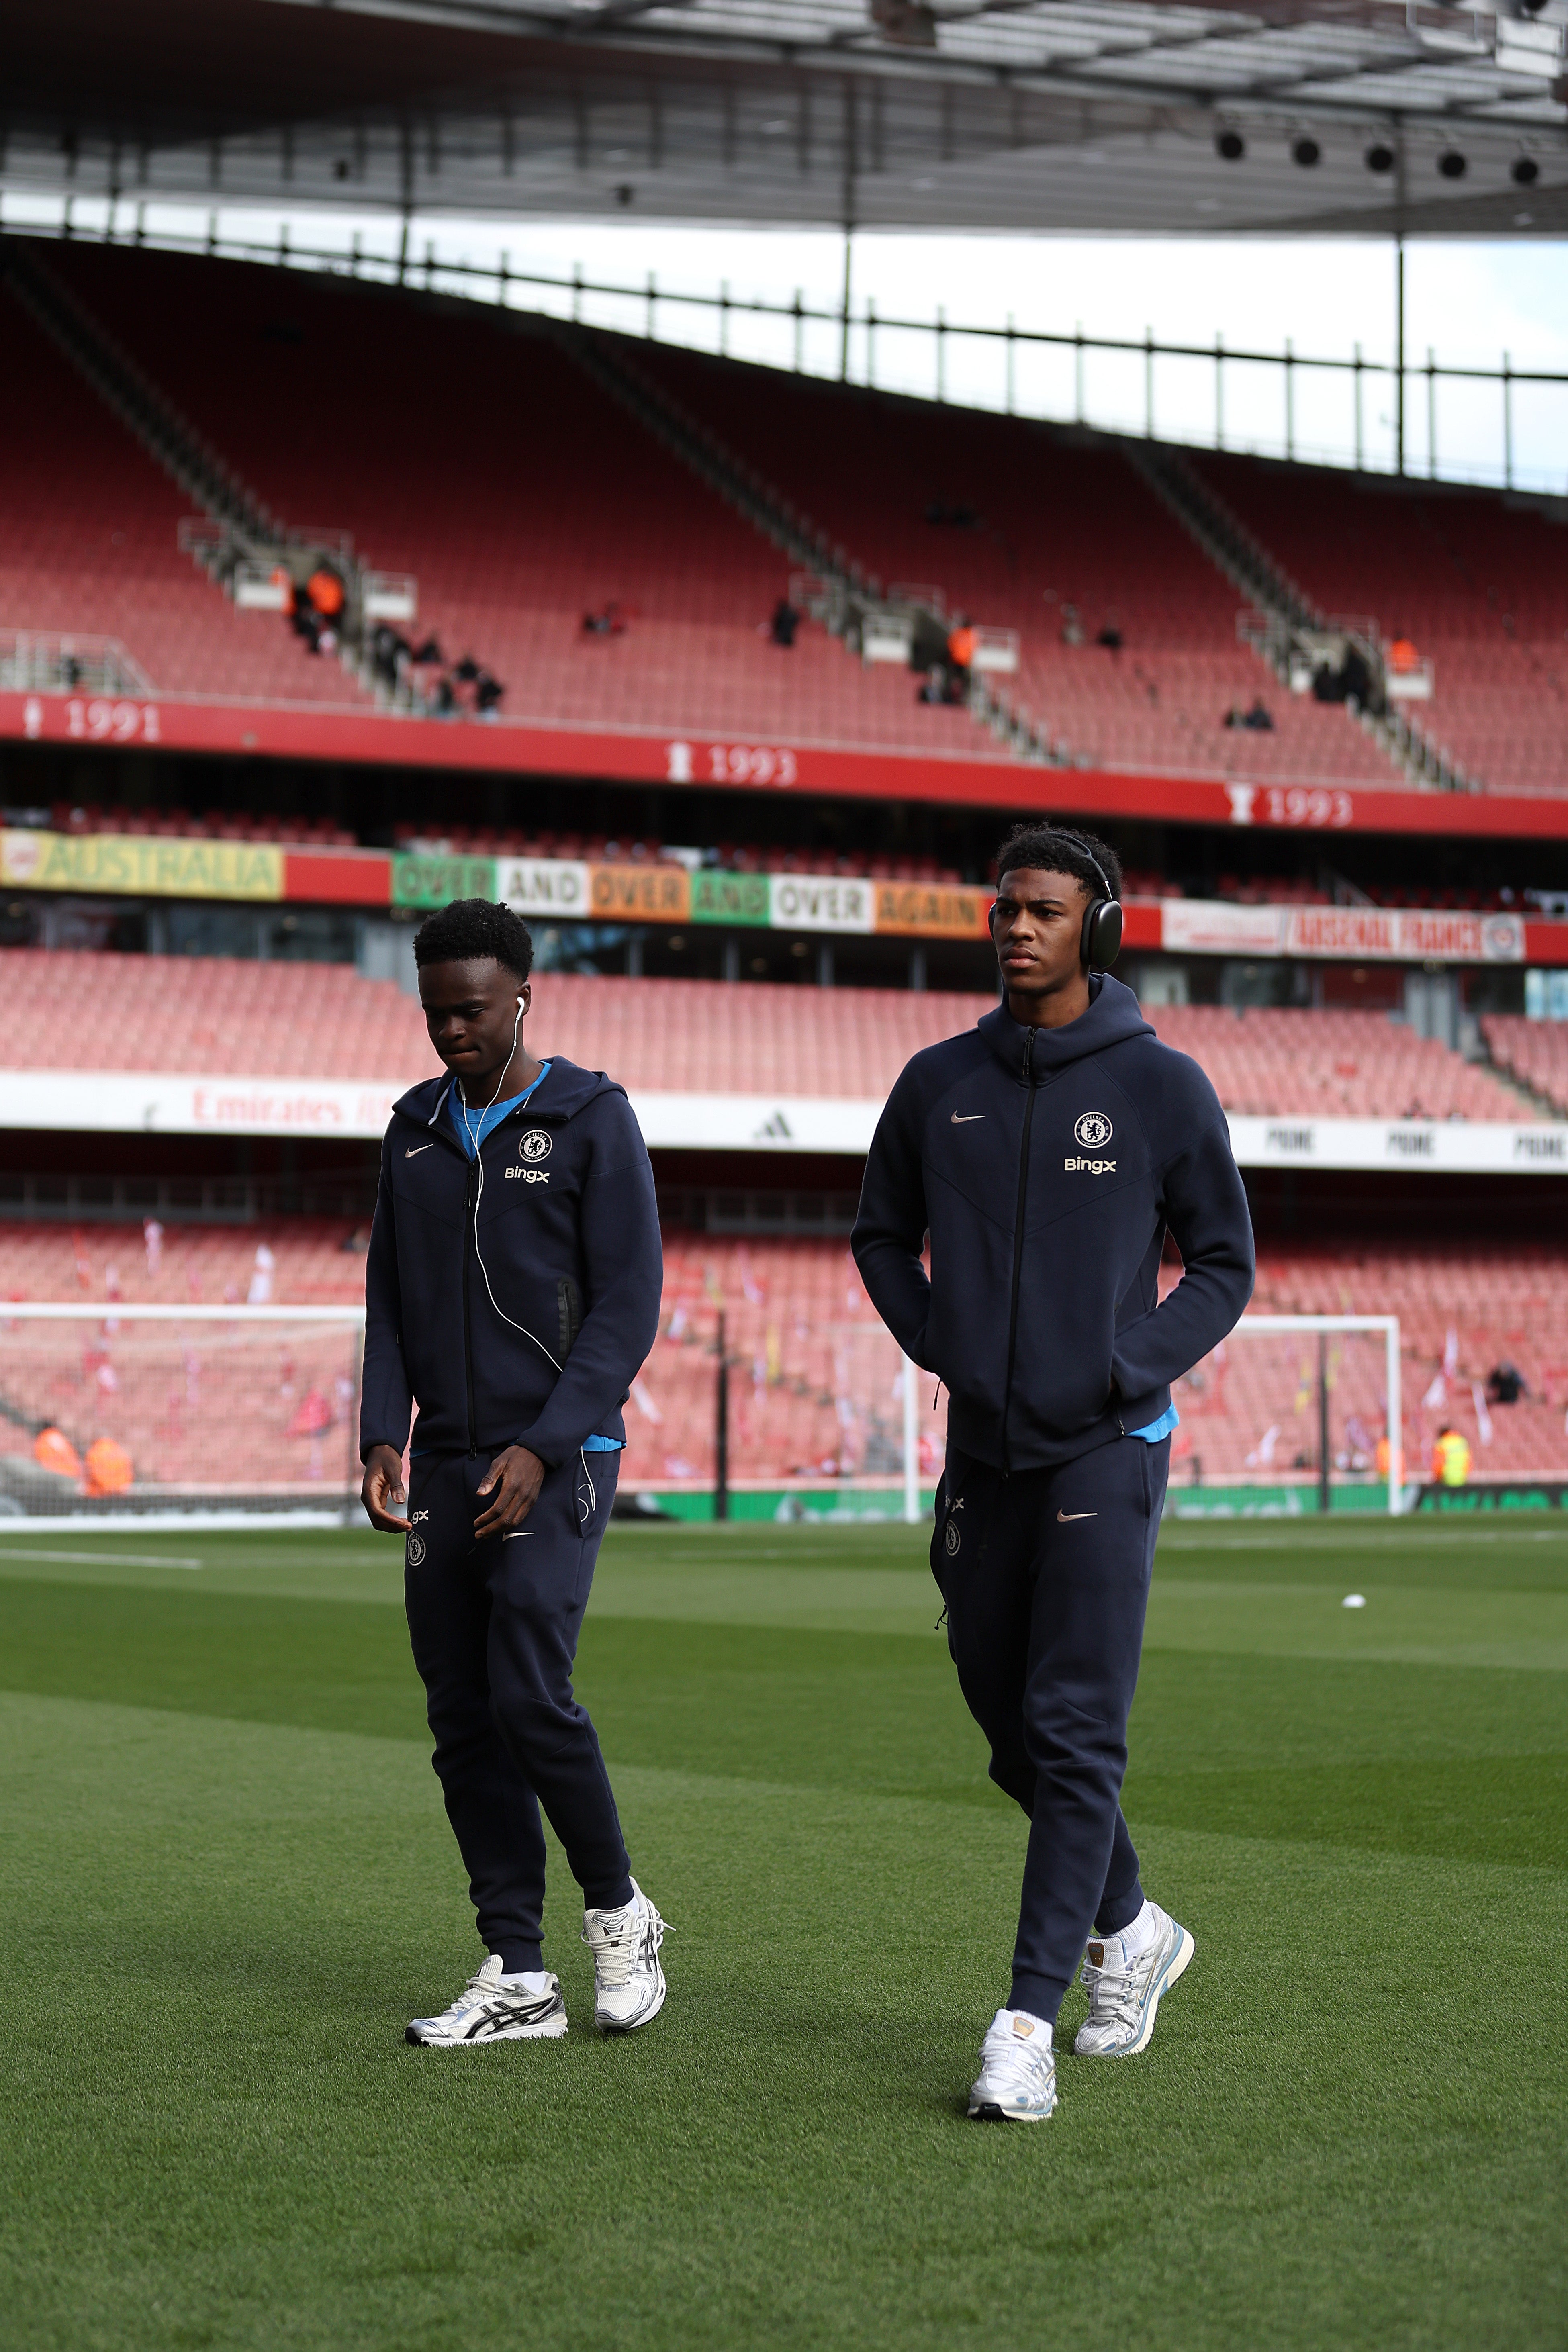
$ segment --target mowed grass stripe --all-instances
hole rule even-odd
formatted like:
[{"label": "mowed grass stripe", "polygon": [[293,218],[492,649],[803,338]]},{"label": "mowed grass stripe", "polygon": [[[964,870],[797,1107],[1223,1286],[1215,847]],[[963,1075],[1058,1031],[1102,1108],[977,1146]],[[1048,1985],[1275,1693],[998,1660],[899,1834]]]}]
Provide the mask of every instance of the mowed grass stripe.
[{"label": "mowed grass stripe", "polygon": [[[1146,1655],[1132,1723],[1129,1819],[1363,1847],[1563,1866],[1568,1860],[1562,1680],[1543,1673],[1154,1651]],[[577,1676],[611,1760],[809,1788],[841,1788],[1009,1811],[985,1777],[984,1748],[961,1701],[943,1641],[589,1614]],[[0,1684],[14,1689],[208,1716],[426,1741],[422,1696],[400,1617],[359,1605],[10,1580],[0,1591]]]}]

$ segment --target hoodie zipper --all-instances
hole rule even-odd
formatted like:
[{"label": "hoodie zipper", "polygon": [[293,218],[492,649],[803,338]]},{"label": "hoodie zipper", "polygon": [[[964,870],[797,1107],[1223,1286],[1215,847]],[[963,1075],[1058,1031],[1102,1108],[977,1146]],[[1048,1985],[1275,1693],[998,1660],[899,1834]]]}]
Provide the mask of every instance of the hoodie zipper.
[{"label": "hoodie zipper", "polygon": [[475,1213],[478,1160],[477,1157],[468,1166],[467,1185],[462,1295],[467,1407],[470,1458],[478,1454],[470,1304],[469,1252],[475,1238]]},{"label": "hoodie zipper", "polygon": [[1016,1197],[1015,1236],[1002,1439],[1003,1476],[1010,1475],[1010,1449],[1008,1427],[1016,1346],[1018,1309],[1025,1229],[1025,1215],[1031,1129],[1036,1095],[1031,1065],[1037,1029],[1028,1029],[1021,1074],[1026,1089]]}]

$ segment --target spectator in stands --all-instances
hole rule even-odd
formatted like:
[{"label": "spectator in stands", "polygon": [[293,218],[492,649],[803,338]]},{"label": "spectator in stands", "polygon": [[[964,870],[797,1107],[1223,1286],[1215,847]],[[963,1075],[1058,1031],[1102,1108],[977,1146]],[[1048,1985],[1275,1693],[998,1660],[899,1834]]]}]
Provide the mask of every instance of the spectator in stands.
[{"label": "spectator in stands", "polygon": [[1530,1393],[1528,1384],[1523,1376],[1510,1360],[1504,1360],[1493,1368],[1488,1378],[1486,1394],[1489,1402],[1500,1405],[1514,1405],[1521,1395]]},{"label": "spectator in stands", "polygon": [[[1119,1801],[1152,1564],[1177,1418],[1170,1391],[1231,1329],[1254,1287],[1254,1250],[1247,1201],[1218,1097],[1197,1065],[1160,1044],[1131,991],[1108,975],[1121,940],[1121,867],[1106,845],[1058,827],[1021,827],[1000,847],[991,926],[1006,999],[966,1033],[918,1053],[897,1079],[871,1143],[851,1246],[868,1295],[905,1352],[949,1390],[948,1444],[931,1554],[963,1693],[992,1747],[991,1776],[1031,1820],[1010,1994],[986,2033],[968,2112],[983,2118],[1043,2119],[1057,2102],[1052,2042],[1059,2006],[1087,1949],[1088,2020],[1076,2041],[1080,2055],[1130,2055],[1148,2043],[1159,2000],[1191,1958],[1192,1937],[1145,1895]],[[1183,1278],[1162,1303],[1156,1277],[1167,1228],[1181,1252]]]},{"label": "spectator in stands", "polygon": [[1097,633],[1096,642],[1099,646],[1117,653],[1122,648],[1124,642],[1123,635],[1119,625],[1113,621],[1108,620]]},{"label": "spectator in stands", "polygon": [[373,670],[377,678],[390,689],[396,688],[412,658],[412,649],[407,639],[385,622],[377,624],[371,639],[371,655]]},{"label": "spectator in stands", "polygon": [[[567,2031],[559,1982],[542,1969],[543,1807],[584,1891],[600,2027],[624,2032],[648,2023],[663,2004],[662,1920],[634,1881],[596,1733],[571,1687],[577,1635],[626,1440],[621,1406],[658,1333],[663,1266],[657,1202],[647,1150],[622,1087],[559,1056],[536,1060],[522,1037],[533,951],[528,929],[507,906],[469,899],[451,904],[422,925],[413,945],[427,1030],[447,1075],[417,1086],[395,1105],[386,1135],[366,1274],[366,1332],[361,1428],[364,1506],[374,1526],[405,1539],[406,1610],[448,1813],[467,1869],[487,1958],[466,1990],[442,2014],[412,2021],[408,2040],[447,2049],[504,2039],[556,2038]],[[417,1407],[406,1515],[402,1459]]]},{"label": "spectator in stands", "polygon": [[481,719],[494,721],[499,714],[499,707],[505,691],[503,687],[487,669],[481,669],[475,684],[475,706],[477,714]]},{"label": "spectator in stands", "polygon": [[773,609],[769,625],[770,640],[773,644],[787,649],[794,646],[801,615],[786,596],[780,596]]},{"label": "spectator in stands", "polygon": [[976,633],[967,615],[960,614],[948,635],[945,648],[946,668],[946,701],[958,704],[967,698],[975,653]]},{"label": "spectator in stands", "polygon": [[1447,1487],[1460,1487],[1468,1482],[1471,1465],[1471,1448],[1462,1433],[1451,1426],[1447,1426],[1439,1432],[1434,1448],[1432,1461],[1432,1475],[1436,1483]]},{"label": "spectator in stands", "polygon": [[1254,731],[1273,731],[1275,723],[1271,714],[1259,694],[1237,723],[1244,729]]},{"label": "spectator in stands", "polygon": [[583,633],[588,636],[615,637],[626,633],[629,616],[626,608],[616,600],[610,600],[600,610],[584,613],[582,625]]},{"label": "spectator in stands", "polygon": [[1408,675],[1417,670],[1420,665],[1420,656],[1414,642],[1401,631],[1388,646],[1386,659],[1389,669],[1396,675]]},{"label": "spectator in stands", "polygon": [[1085,643],[1085,633],[1079,607],[1068,601],[1062,605],[1061,643],[1070,646],[1079,646]]}]

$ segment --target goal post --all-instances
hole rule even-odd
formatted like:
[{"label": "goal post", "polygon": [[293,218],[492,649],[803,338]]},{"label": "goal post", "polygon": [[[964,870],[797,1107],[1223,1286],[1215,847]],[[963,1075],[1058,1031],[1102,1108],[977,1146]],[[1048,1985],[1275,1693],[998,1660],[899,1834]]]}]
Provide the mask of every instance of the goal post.
[{"label": "goal post", "polygon": [[357,1428],[365,1309],[354,1305],[45,1303],[0,1300],[0,1522],[119,1512],[330,1510],[349,1521],[356,1509],[361,1478]]},{"label": "goal post", "polygon": [[1317,1486],[1317,1507],[1326,1507],[1335,1475],[1368,1493],[1380,1486],[1387,1516],[1399,1516],[1404,1507],[1404,1429],[1400,1319],[1394,1315],[1250,1313],[1242,1317],[1226,1339],[1173,1388],[1182,1423],[1173,1461],[1172,1503],[1180,1511],[1185,1486],[1284,1489],[1288,1508],[1305,1508],[1305,1494]]}]

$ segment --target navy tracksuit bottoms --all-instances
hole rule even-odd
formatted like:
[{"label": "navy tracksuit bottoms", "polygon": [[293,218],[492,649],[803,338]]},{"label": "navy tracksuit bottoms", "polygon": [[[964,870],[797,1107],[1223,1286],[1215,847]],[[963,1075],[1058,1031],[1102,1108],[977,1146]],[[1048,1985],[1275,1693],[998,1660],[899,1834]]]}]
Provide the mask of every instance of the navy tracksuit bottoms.
[{"label": "navy tracksuit bottoms", "polygon": [[436,1769],[469,1880],[479,1932],[487,1952],[500,1954],[508,1971],[540,1969],[545,1860],[542,1804],[590,1907],[619,1906],[633,1899],[628,1861],[613,1795],[593,1724],[573,1695],[572,1674],[578,1634],[616,1486],[617,1454],[575,1454],[550,1472],[521,1530],[476,1544],[473,1525],[485,1507],[476,1491],[489,1469],[489,1454],[416,1457],[411,1466],[405,1597],[415,1659],[426,1687]]},{"label": "navy tracksuit bottoms", "polygon": [[1030,1826],[1009,2005],[1053,2022],[1091,1930],[1113,1935],[1136,1916],[1143,1903],[1136,1854],[1120,1808],[1129,1713],[1136,1684],[1152,1568],[1169,1467],[1170,1444],[1123,1436],[1059,1466],[1008,1475],[950,1448],[938,1496],[931,1565],[947,1607],[948,1640],[965,1700],[992,1747],[991,1777],[1029,1815]]}]

